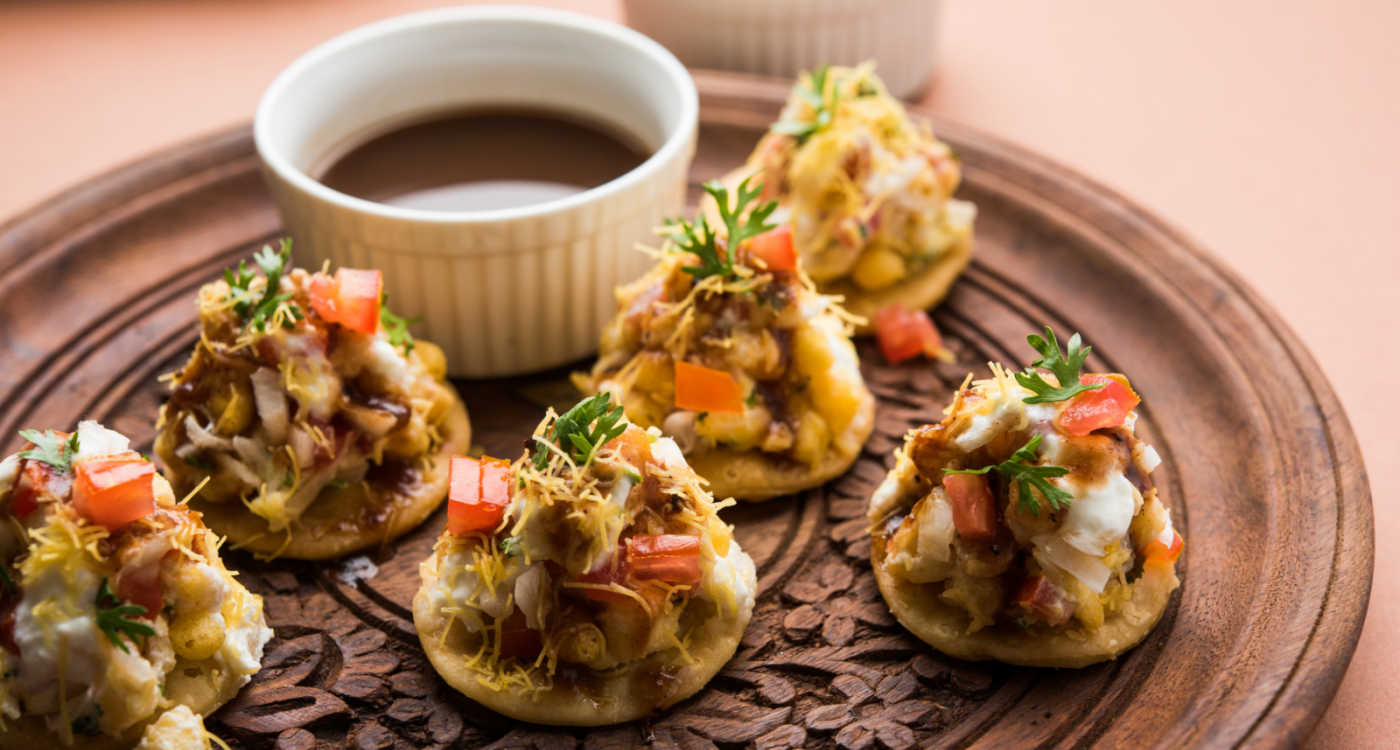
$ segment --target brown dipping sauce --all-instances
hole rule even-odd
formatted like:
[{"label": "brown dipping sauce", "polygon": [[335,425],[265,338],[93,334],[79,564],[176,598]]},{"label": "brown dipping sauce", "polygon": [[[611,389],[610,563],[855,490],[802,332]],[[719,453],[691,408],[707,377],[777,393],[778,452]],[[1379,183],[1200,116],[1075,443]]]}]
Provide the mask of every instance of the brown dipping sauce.
[{"label": "brown dipping sauce", "polygon": [[651,155],[635,138],[573,115],[543,110],[511,109],[476,109],[453,111],[403,125],[353,147],[338,149],[335,156],[313,172],[325,186],[355,197],[399,207],[443,211],[472,211],[514,208],[563,198],[616,179],[641,164]]}]

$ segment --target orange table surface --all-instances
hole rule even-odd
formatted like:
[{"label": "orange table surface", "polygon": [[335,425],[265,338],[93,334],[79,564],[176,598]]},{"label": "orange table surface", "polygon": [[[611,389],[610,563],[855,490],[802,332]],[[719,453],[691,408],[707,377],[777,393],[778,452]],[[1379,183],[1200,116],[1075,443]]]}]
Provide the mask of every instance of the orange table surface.
[{"label": "orange table surface", "polygon": [[[1374,494],[1378,545],[1372,602],[1355,659],[1309,744],[1319,748],[1393,747],[1400,733],[1400,554],[1384,542],[1400,536],[1400,440],[1390,387],[1400,368],[1393,303],[1400,284],[1400,127],[1400,4],[1181,0],[1169,3],[963,1],[948,3],[937,36],[938,74],[924,101],[936,113],[1008,138],[1090,174],[1164,216],[1220,256],[1252,282],[1307,343],[1340,394],[1363,448]],[[68,186],[167,145],[249,119],[263,89],[277,72],[306,48],[353,26],[442,1],[306,0],[299,2],[49,2],[0,3],[0,219],[16,214]],[[619,20],[621,8],[608,0],[547,3]]]}]

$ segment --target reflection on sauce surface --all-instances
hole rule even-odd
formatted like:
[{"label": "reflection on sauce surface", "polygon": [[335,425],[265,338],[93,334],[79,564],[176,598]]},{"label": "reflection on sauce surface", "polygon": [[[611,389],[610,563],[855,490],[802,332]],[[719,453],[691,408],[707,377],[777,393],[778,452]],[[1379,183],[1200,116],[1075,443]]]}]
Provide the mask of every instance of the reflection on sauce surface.
[{"label": "reflection on sauce surface", "polygon": [[324,185],[355,197],[401,207],[440,211],[487,210],[519,207],[564,198],[615,179],[641,164],[651,154],[634,139],[571,115],[537,110],[482,109],[453,112],[405,125],[339,152],[323,169],[314,171]]}]

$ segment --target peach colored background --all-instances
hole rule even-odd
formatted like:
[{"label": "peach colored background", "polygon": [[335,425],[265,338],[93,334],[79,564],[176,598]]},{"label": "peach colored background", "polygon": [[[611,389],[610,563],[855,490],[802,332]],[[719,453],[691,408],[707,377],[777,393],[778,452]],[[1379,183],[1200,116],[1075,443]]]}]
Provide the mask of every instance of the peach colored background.
[{"label": "peach colored background", "polygon": [[[926,100],[935,112],[1027,145],[1104,181],[1172,220],[1243,273],[1278,308],[1316,355],[1341,396],[1365,451],[1375,499],[1377,530],[1376,578],[1368,621],[1348,675],[1310,743],[1319,748],[1393,747],[1400,730],[1400,554],[1385,542],[1400,537],[1400,447],[1393,403],[1400,356],[1394,301],[1400,280],[1400,131],[1400,4],[1181,0],[1169,3],[949,1],[939,39],[940,73]],[[0,3],[0,220],[78,181],[174,142],[249,119],[264,85],[301,51],[330,36],[373,19],[443,2],[350,0],[295,2],[58,2]],[[619,5],[609,0],[548,3],[620,19]]]}]

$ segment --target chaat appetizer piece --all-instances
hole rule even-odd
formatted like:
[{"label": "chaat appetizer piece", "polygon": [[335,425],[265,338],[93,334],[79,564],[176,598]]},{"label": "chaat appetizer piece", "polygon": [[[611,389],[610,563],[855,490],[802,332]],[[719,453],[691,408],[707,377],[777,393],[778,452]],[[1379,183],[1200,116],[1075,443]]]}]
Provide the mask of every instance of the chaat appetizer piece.
[{"label": "chaat appetizer piece", "polygon": [[380,271],[340,268],[334,275],[291,268],[288,242],[278,252],[265,248],[254,257],[261,274],[243,264],[201,288],[198,298],[200,337],[188,362],[171,377],[171,395],[161,411],[155,448],[177,491],[187,492],[207,476],[211,480],[194,502],[212,528],[239,546],[265,557],[332,558],[392,540],[423,521],[447,495],[449,457],[469,449],[470,427],[464,406],[445,377],[445,357],[437,345],[412,339],[405,322],[384,306]]},{"label": "chaat appetizer piece", "polygon": [[552,409],[537,427],[524,455],[512,463],[494,459],[453,458],[446,530],[421,568],[422,584],[414,600],[414,621],[431,664],[450,685],[479,703],[516,719],[546,724],[592,726],[630,721],[677,703],[700,690],[733,655],[751,616],[756,589],[755,568],[716,513],[719,508],[672,439],[628,423],[606,394],[597,394],[556,417]]},{"label": "chaat appetizer piece", "polygon": [[670,222],[658,264],[642,278],[618,290],[619,314],[606,326],[592,373],[574,378],[584,392],[609,392],[635,424],[657,428],[674,440],[717,497],[761,500],[810,488],[846,471],[873,430],[874,398],[865,386],[849,333],[854,320],[833,298],[817,293],[799,267],[788,228],[766,223],[776,204],[755,202],[759,191],[743,181],[730,207],[728,190],[713,183],[704,186],[719,206],[720,228],[712,228],[708,220]]},{"label": "chaat appetizer piece", "polygon": [[913,120],[887,91],[869,63],[858,67],[821,67],[800,78],[778,120],[760,140],[746,163],[721,180],[731,187],[748,175],[765,185],[764,197],[776,199],[781,204],[773,219],[789,226],[804,268],[823,293],[842,295],[848,310],[873,322],[879,311],[891,305],[918,311],[939,303],[971,257],[975,205],[951,197],[960,180],[960,163],[951,148],[936,138],[925,122]]},{"label": "chaat appetizer piece", "polygon": [[1161,617],[1178,582],[1174,567],[1184,544],[1150,476],[1161,461],[1153,448],[1133,434],[1139,398],[1124,375],[1079,372],[1090,350],[1075,334],[1063,353],[1048,326],[1045,337],[1028,337],[1041,356],[1029,370],[1012,375],[994,363],[990,379],[964,382],[940,423],[913,430],[896,456],[896,465],[873,495],[868,511],[874,572],[881,592],[898,620],[918,637],[950,656],[972,660],[991,659],[1028,666],[1079,667],[1113,658],[1141,642]]},{"label": "chaat appetizer piece", "polygon": [[144,747],[200,747],[175,741],[183,737],[207,738],[200,718],[228,702],[259,668],[264,647],[273,634],[265,622],[261,598],[249,592],[225,567],[218,553],[221,541],[183,501],[177,502],[170,486],[147,458],[129,448],[127,437],[86,420],[72,434],[24,429],[25,448],[0,462],[0,747],[129,747],[148,739]]}]

